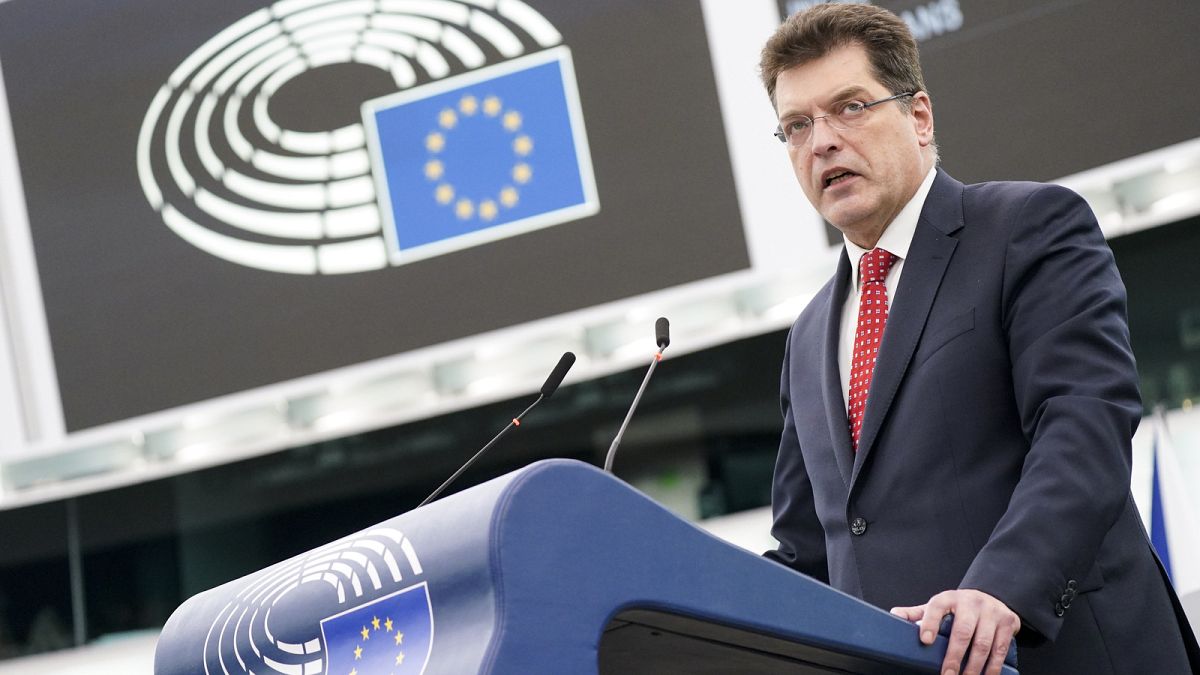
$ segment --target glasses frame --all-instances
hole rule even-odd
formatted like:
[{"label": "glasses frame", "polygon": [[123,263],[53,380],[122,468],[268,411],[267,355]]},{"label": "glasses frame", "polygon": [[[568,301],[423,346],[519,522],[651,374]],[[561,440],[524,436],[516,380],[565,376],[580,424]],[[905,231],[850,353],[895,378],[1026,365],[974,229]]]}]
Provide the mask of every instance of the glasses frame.
[{"label": "glasses frame", "polygon": [[[918,92],[904,92],[894,94],[890,96],[862,104],[863,112],[881,104],[905,97],[913,96]],[[802,147],[802,145],[791,145],[780,123],[777,127],[773,134],[779,141],[792,147]],[[829,118],[835,115],[833,112],[814,117],[799,116],[810,120],[811,126],[815,126],[816,121],[823,118],[829,121]],[[844,131],[846,127],[838,127],[835,124],[834,127]]]}]

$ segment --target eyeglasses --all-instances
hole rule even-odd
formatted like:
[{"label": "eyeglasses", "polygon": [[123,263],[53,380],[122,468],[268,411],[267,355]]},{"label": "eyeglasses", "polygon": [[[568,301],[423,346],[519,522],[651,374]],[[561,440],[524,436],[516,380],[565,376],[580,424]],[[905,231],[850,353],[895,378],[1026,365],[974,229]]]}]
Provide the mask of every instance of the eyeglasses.
[{"label": "eyeglasses", "polygon": [[904,92],[871,102],[864,102],[853,100],[837,104],[832,112],[814,118],[802,115],[784,120],[773,134],[781,141],[792,147],[801,147],[808,143],[816,120],[823,119],[834,128],[843,131],[861,126],[867,118],[866,114],[869,109],[878,105],[905,97],[913,96],[916,92]]}]

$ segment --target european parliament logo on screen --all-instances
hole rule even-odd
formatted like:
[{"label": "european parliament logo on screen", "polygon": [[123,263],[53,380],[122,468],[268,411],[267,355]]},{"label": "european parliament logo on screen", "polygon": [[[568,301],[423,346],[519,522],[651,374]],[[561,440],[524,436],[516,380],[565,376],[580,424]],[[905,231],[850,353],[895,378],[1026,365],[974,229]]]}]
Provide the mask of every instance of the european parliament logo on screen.
[{"label": "european parliament logo on screen", "polygon": [[[291,274],[341,274],[374,270],[593,214],[599,208],[570,54],[558,30],[524,0],[483,3],[472,0],[409,2],[405,0],[279,0],[236,21],[190,52],[150,99],[138,138],[136,165],[145,199],[175,234],[206,253],[246,267]],[[318,96],[331,67],[365,88],[361,98],[313,101],[319,124],[296,105],[296,90]],[[381,99],[376,87],[383,77],[394,87]]]},{"label": "european parliament logo on screen", "polygon": [[393,263],[407,262],[595,214],[599,208],[569,50],[559,47],[364,103],[363,108],[374,172]]}]

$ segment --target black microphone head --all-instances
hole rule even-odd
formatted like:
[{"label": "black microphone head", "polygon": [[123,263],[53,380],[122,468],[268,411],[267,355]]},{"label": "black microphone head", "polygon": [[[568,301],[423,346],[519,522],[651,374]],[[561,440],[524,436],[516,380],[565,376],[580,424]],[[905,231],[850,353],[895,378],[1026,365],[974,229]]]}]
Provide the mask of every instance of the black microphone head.
[{"label": "black microphone head", "polygon": [[576,360],[575,354],[568,351],[563,354],[559,361],[542,386],[540,390],[542,397],[549,398],[558,388],[565,376]]},{"label": "black microphone head", "polygon": [[657,319],[655,326],[656,342],[660,349],[664,349],[670,344],[669,327],[669,322],[664,316]]}]

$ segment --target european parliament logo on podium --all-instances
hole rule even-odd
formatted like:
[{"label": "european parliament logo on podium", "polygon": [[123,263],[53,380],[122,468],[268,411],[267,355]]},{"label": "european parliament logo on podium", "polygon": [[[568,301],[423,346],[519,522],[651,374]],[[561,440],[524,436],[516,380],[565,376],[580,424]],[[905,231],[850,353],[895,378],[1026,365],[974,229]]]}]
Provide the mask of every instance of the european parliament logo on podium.
[{"label": "european parliament logo on podium", "polygon": [[596,214],[599,205],[569,48],[558,47],[364,103],[363,111],[392,263],[402,264]]},{"label": "european parliament logo on podium", "polygon": [[432,647],[433,623],[427,584],[421,583],[321,621],[321,628],[326,646],[327,664],[324,673],[335,674],[367,675],[380,672],[397,675],[422,673],[428,661]]}]

